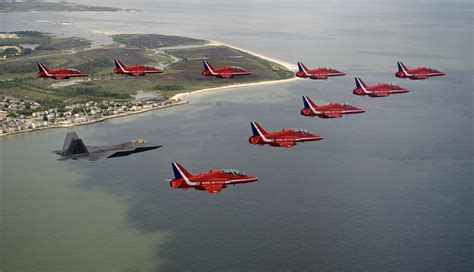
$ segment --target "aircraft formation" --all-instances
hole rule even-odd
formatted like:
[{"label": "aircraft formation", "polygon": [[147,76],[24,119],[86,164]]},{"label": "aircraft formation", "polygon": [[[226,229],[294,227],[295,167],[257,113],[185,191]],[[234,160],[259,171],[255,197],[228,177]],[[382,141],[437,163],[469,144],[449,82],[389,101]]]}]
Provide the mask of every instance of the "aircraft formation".
[{"label": "aircraft formation", "polygon": [[[204,191],[214,195],[231,185],[250,183],[258,180],[257,176],[250,176],[239,170],[233,169],[226,169],[212,170],[208,172],[194,175],[190,173],[179,163],[173,161],[172,168],[175,177],[169,180],[171,189],[178,189],[187,190],[191,188]],[[142,139],[110,146],[86,146],[76,133],[67,133],[62,150],[52,152],[60,156],[57,160],[81,159],[91,161],[95,161],[106,158],[120,157],[160,148],[162,145],[151,144]],[[266,132],[258,122],[250,122],[252,134],[247,141],[253,145],[289,148],[295,147],[297,143],[319,141],[324,139],[318,134],[310,132],[304,129],[284,129],[280,131]],[[300,112],[302,116],[315,117],[326,119],[340,118],[344,115],[350,115],[364,113],[363,109],[347,103],[333,103],[317,106],[309,96],[302,96],[304,108]],[[353,90],[353,94],[358,96],[379,97],[387,97],[393,94],[408,93],[408,89],[396,85],[381,83],[374,85],[368,85],[359,77],[355,77],[356,88]],[[397,62],[398,70],[394,75],[399,78],[417,80],[426,79],[430,77],[442,76],[446,74],[435,69],[423,67],[409,69],[400,61]],[[240,67],[233,66],[215,69],[208,61],[203,60],[203,67],[202,76],[230,79],[236,76],[247,76],[253,73]],[[298,70],[295,77],[316,80],[325,80],[331,77],[345,76],[345,73],[335,69],[327,68],[308,69],[302,62],[297,62]],[[148,74],[164,73],[163,71],[154,67],[142,65],[127,66],[118,59],[114,59],[115,66],[114,73],[122,75],[135,76],[144,76]],[[54,70],[49,70],[42,64],[38,63],[38,76],[43,78],[62,79],[68,79],[74,77],[85,77],[89,74],[74,69],[62,68]]]}]

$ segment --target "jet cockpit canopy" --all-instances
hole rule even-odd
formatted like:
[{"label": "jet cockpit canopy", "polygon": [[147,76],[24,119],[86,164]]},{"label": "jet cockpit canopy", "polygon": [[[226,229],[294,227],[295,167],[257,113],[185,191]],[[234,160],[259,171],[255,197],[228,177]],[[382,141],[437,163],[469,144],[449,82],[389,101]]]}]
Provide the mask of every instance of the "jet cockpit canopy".
[{"label": "jet cockpit canopy", "polygon": [[245,176],[245,175],[242,171],[235,169],[222,169],[221,171],[226,174],[241,176]]}]

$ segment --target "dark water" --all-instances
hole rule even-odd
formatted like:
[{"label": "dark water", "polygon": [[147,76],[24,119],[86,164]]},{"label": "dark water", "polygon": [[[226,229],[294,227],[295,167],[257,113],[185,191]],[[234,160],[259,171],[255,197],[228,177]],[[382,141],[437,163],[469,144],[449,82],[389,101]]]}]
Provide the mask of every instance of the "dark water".
[{"label": "dark water", "polygon": [[[125,158],[106,160],[96,164],[79,161],[57,163],[49,152],[62,144],[66,129],[1,138],[3,191],[11,189],[2,195],[4,226],[8,229],[3,238],[11,246],[18,237],[32,237],[22,240],[24,246],[3,248],[10,260],[2,260],[6,267],[27,268],[31,271],[67,271],[93,259],[92,254],[102,253],[105,259],[90,264],[87,271],[146,271],[470,271],[474,268],[473,201],[473,98],[472,31],[466,11],[473,8],[469,3],[458,1],[453,4],[414,2],[413,6],[389,4],[392,9],[369,0],[357,6],[339,1],[328,3],[341,23],[314,18],[322,25],[313,31],[296,30],[302,18],[284,13],[284,2],[278,2],[271,13],[271,2],[263,1],[254,5],[269,8],[252,14],[250,26],[227,23],[231,32],[207,22],[202,22],[202,37],[212,38],[212,28],[220,29],[222,40],[290,61],[304,57],[309,66],[334,65],[348,72],[348,76],[326,81],[298,81],[286,84],[243,88],[193,96],[187,105],[73,129],[90,144],[116,143],[142,137],[166,146],[161,149]],[[181,162],[189,171],[197,173],[218,168],[237,168],[260,178],[259,182],[228,188],[215,197],[200,191],[173,191],[163,179],[172,177],[172,161]],[[286,128],[307,128],[326,137],[322,142],[300,144],[291,150],[252,146],[246,142],[250,132],[249,121],[258,121],[268,131]],[[150,6],[150,14],[156,13],[155,20],[167,19],[183,32],[198,28],[192,24],[204,15],[196,13],[202,3],[213,16],[221,11],[222,16],[241,17],[249,9],[244,6],[232,9],[203,2],[180,2],[176,5],[191,5],[176,18],[192,14],[187,21],[172,20],[165,13],[174,5]],[[311,119],[299,115],[302,95],[308,95],[318,102],[350,102],[365,109],[367,113],[333,120]],[[369,83],[392,82],[410,88],[411,93],[376,99],[352,96],[354,75],[359,75]],[[447,72],[447,76],[423,81],[405,81],[392,77],[398,57],[415,64],[435,66]],[[30,183],[37,179],[35,186],[54,184],[58,189],[66,184],[68,189],[42,193],[37,199],[46,206],[34,209],[35,202],[20,195],[31,195]],[[303,1],[300,5],[292,5],[291,10],[299,12],[311,7],[324,18],[331,18],[329,8]],[[124,18],[129,29],[147,30],[142,24],[133,24],[132,20],[153,22],[145,15]],[[57,221],[15,219],[18,212],[38,214]],[[29,266],[10,261],[16,257],[34,257]],[[279,16],[288,21],[288,26],[277,27],[269,22]],[[40,227],[63,224],[65,228],[53,233]],[[50,202],[57,203],[54,216],[44,213]],[[356,15],[364,12],[374,15],[365,20]],[[311,12],[305,11],[302,16],[309,22]],[[79,198],[59,199],[65,193]],[[54,266],[45,263],[54,258],[59,263]],[[76,212],[84,202],[93,203]],[[287,32],[296,32],[289,38],[285,38]],[[87,231],[86,239],[76,242]]]},{"label": "dark water", "polygon": [[[104,141],[112,134],[125,139],[141,134],[156,135],[165,146],[163,150],[119,161],[108,160],[99,169],[89,168],[89,179],[83,186],[104,187],[119,194],[130,195],[133,201],[128,218],[134,226],[145,231],[171,231],[174,239],[162,250],[163,258],[174,261],[167,266],[170,271],[191,269],[198,271],[248,270],[263,271],[277,268],[283,271],[347,270],[370,271],[388,270],[397,271],[443,270],[466,271],[472,266],[472,166],[470,90],[463,90],[458,83],[469,79],[469,73],[452,71],[453,77],[440,81],[427,81],[420,84],[413,93],[382,99],[352,98],[346,87],[352,82],[346,79],[316,85],[309,82],[266,88],[255,88],[204,95],[192,100],[191,105],[169,110],[166,114],[152,113],[126,124],[101,124],[94,127],[105,134],[97,138]],[[211,168],[236,167],[261,178],[257,183],[229,188],[219,195],[213,197],[201,192],[172,191],[162,179],[171,176],[170,161],[179,161],[191,171],[205,171]],[[291,150],[255,147],[247,144],[250,120],[260,121],[265,128],[277,130],[286,126],[307,128],[318,132],[326,138],[323,142],[302,144]],[[298,115],[303,94],[335,100],[345,97],[367,109],[367,113],[338,120],[307,119]]]}]

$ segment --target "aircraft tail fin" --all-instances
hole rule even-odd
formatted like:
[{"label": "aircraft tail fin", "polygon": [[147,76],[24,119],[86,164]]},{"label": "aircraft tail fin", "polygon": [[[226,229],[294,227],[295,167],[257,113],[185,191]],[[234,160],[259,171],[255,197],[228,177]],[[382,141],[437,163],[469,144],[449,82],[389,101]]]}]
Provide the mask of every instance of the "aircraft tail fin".
[{"label": "aircraft tail fin", "polygon": [[315,107],[317,107],[315,103],[307,96],[303,96],[304,108],[307,109],[313,109],[313,111]]},{"label": "aircraft tail fin", "polygon": [[48,75],[49,73],[49,69],[47,69],[45,65],[41,63],[38,63],[38,67],[40,72],[43,72]]},{"label": "aircraft tail fin", "polygon": [[82,140],[78,136],[75,132],[70,132],[72,133],[67,133],[65,141],[62,150],[64,155],[88,154],[89,153],[87,149]]},{"label": "aircraft tail fin", "polygon": [[203,60],[204,71],[208,71],[212,74],[216,73],[214,71],[214,67],[205,60]]},{"label": "aircraft tail fin", "polygon": [[251,122],[251,126],[253,134],[253,136],[259,136],[263,137],[268,133],[256,122]]},{"label": "aircraft tail fin", "polygon": [[406,74],[407,74],[407,72],[408,68],[400,61],[397,62],[398,67],[398,71],[403,73]]},{"label": "aircraft tail fin", "polygon": [[125,71],[125,69],[126,65],[122,64],[124,63],[117,59],[114,59],[114,61],[116,68],[122,70],[124,73]]},{"label": "aircraft tail fin", "polygon": [[188,178],[189,177],[194,176],[186,170],[181,164],[174,162],[172,165],[173,171],[176,179],[183,179],[187,180]]},{"label": "aircraft tail fin", "polygon": [[361,88],[365,90],[365,89],[367,86],[362,80],[361,78],[357,77],[355,77],[356,86],[357,88]]},{"label": "aircraft tail fin", "polygon": [[306,74],[308,70],[308,68],[301,62],[296,63],[298,64],[298,68],[299,72],[304,72]]}]

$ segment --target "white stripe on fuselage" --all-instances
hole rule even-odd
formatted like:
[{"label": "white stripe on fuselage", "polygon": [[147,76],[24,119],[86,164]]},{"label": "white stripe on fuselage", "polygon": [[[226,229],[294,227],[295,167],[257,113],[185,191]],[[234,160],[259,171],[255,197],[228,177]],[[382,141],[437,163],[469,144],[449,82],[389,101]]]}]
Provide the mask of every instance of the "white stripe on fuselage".
[{"label": "white stripe on fuselage", "polygon": [[129,71],[124,69],[124,68],[119,60],[116,60],[117,63],[122,71],[122,72],[127,73],[131,72]]},{"label": "white stripe on fuselage", "polygon": [[195,186],[200,184],[197,182],[191,182],[188,178],[183,172],[177,164],[174,164],[174,165],[181,175],[186,183],[191,186]]},{"label": "white stripe on fuselage", "polygon": [[361,88],[365,94],[370,94],[369,90],[368,92],[367,90],[364,86],[364,85],[358,77],[357,80],[359,84],[361,87]]},{"label": "white stripe on fuselage", "polygon": [[233,180],[225,181],[225,184],[229,184],[238,182],[247,181],[251,181],[256,179],[252,178],[248,178],[250,179],[245,179]]},{"label": "white stripe on fuselage", "polygon": [[308,73],[307,70],[302,62],[300,62],[300,65],[303,70],[303,71],[306,76],[310,76],[312,75]]},{"label": "white stripe on fuselage", "polygon": [[408,74],[408,73],[405,69],[404,65],[400,62],[398,62],[403,72],[406,76],[410,76],[410,74]]},{"label": "white stripe on fuselage", "polygon": [[320,138],[318,137],[309,137],[305,138],[299,138],[295,139],[295,141],[308,140],[315,140]]},{"label": "white stripe on fuselage", "polygon": [[213,71],[207,61],[204,61],[205,64],[207,68],[211,73],[213,75],[219,75],[217,73]]},{"label": "white stripe on fuselage", "polygon": [[265,142],[272,142],[272,141],[265,137],[265,136],[260,130],[255,122],[252,122],[252,124],[255,128],[259,134],[260,136],[264,141]]},{"label": "white stripe on fuselage", "polygon": [[47,69],[41,64],[39,64],[43,71],[47,76],[54,76],[54,75],[49,73]]},{"label": "white stripe on fuselage", "polygon": [[321,114],[321,112],[319,112],[313,107],[312,103],[310,103],[309,99],[305,96],[304,98],[307,103],[310,107],[310,108],[313,112],[313,113],[317,114]]}]

